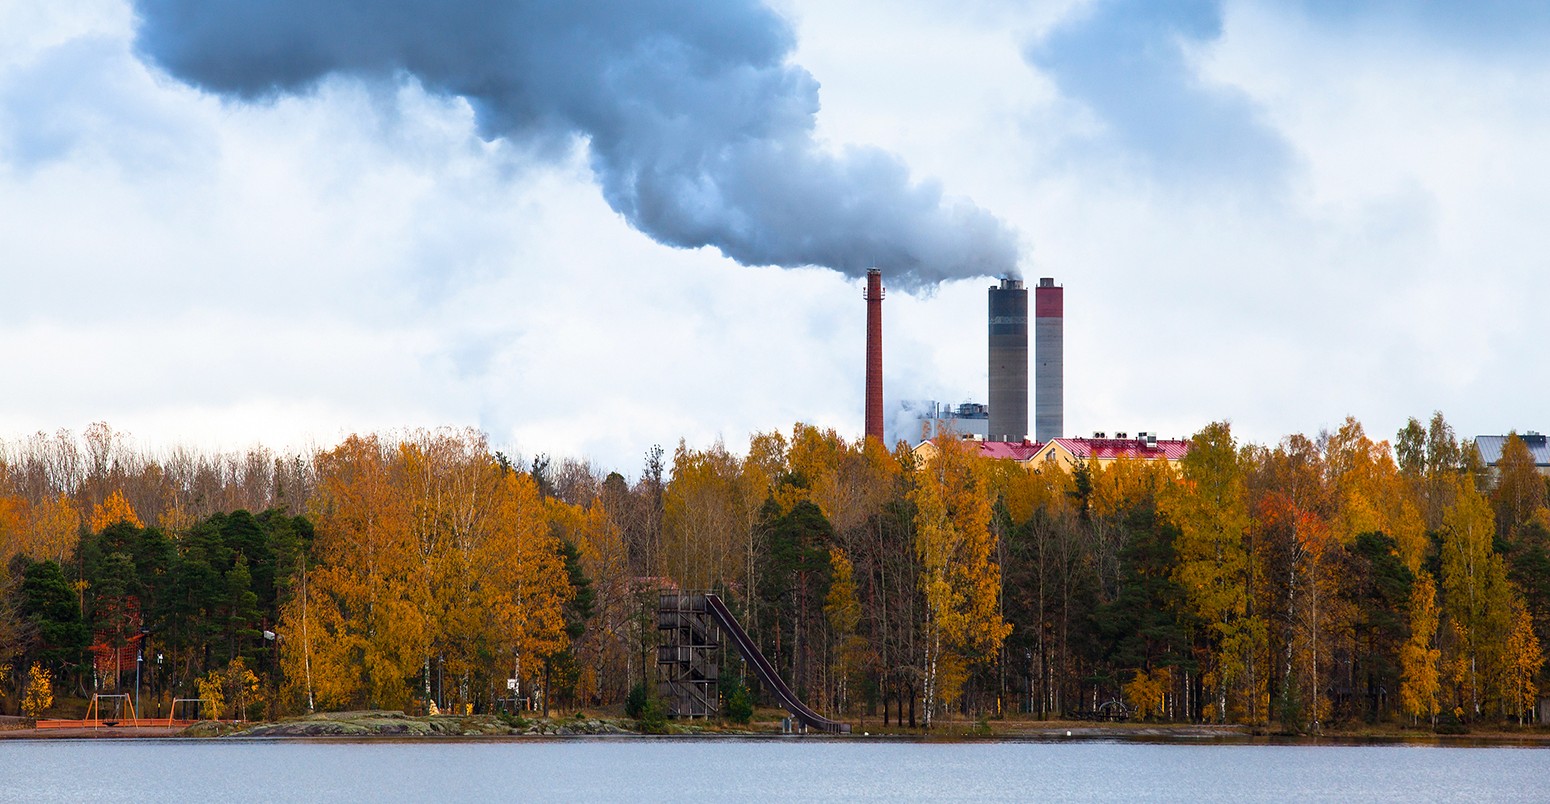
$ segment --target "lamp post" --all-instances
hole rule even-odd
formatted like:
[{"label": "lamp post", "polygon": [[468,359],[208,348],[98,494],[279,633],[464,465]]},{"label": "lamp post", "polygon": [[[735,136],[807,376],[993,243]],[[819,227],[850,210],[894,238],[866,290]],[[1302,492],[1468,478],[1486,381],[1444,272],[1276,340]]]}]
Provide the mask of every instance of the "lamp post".
[{"label": "lamp post", "polygon": [[146,639],[151,629],[143,627],[140,630],[140,638],[137,645],[136,678],[135,700],[134,703],[135,714],[137,719],[140,711],[141,701],[140,693],[141,687],[141,671],[144,661],[144,651]]},{"label": "lamp post", "polygon": [[1026,693],[1025,700],[1026,712],[1031,713],[1034,711],[1033,706],[1033,665],[1031,649],[1025,649],[1026,672],[1025,677]]},{"label": "lamp post", "polygon": [[279,666],[278,648],[281,637],[277,632],[266,629],[262,630],[262,635],[265,640],[271,642],[273,647],[273,663],[270,677],[275,679],[275,694],[270,696],[270,709],[269,714],[273,716],[273,703],[278,697],[278,688]]}]

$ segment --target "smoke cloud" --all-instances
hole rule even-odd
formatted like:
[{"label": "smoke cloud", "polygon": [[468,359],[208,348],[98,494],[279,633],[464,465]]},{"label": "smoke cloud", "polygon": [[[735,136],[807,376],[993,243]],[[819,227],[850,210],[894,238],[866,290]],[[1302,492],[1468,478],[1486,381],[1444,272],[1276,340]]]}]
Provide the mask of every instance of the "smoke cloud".
[{"label": "smoke cloud", "polygon": [[1017,240],[1008,226],[970,202],[946,199],[937,183],[913,180],[900,158],[876,148],[852,147],[835,154],[814,141],[819,85],[806,70],[789,63],[795,34],[781,17],[754,0],[566,0],[269,0],[135,0],[139,21],[136,48],[143,59],[203,90],[250,101],[305,91],[333,74],[371,81],[416,79],[429,91],[464,98],[474,107],[482,134],[555,154],[584,139],[592,167],[607,202],[635,227],[663,244],[687,248],[711,245],[742,264],[827,267],[860,277],[869,266],[881,267],[895,286],[920,286],[955,277],[1005,274],[1016,268]]}]

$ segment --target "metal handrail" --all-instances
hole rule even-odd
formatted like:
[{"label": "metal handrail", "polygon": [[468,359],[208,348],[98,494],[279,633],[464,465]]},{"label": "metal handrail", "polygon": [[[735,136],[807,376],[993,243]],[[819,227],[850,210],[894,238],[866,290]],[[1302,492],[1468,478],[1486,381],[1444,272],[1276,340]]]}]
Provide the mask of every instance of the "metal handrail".
[{"label": "metal handrail", "polygon": [[807,727],[830,733],[850,733],[849,724],[839,722],[820,715],[800,701],[732,615],[718,596],[709,592],[705,596],[707,608],[717,620],[723,629],[731,635],[740,652],[753,667],[763,682],[773,691],[784,707],[799,719]]}]

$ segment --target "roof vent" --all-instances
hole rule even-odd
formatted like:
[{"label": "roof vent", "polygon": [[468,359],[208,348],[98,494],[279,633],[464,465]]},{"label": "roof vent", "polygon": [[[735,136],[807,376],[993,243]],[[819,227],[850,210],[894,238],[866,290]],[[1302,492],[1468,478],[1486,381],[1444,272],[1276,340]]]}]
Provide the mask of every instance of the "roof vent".
[{"label": "roof vent", "polygon": [[1121,431],[1116,431],[1115,438],[1120,440],[1124,440],[1128,438],[1128,433]]},{"label": "roof vent", "polygon": [[1092,435],[1092,439],[1103,439],[1107,438],[1106,432],[1101,431],[1094,431]]}]

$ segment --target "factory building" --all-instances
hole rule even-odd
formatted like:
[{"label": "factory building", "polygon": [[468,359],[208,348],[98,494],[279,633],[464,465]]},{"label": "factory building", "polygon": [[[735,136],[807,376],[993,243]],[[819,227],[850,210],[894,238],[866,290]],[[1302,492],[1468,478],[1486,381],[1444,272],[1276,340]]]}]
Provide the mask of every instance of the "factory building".
[{"label": "factory building", "polygon": [[989,421],[988,406],[980,403],[964,402],[953,406],[926,399],[926,401],[904,401],[901,412],[905,420],[913,419],[916,425],[903,431],[910,434],[912,443],[919,443],[946,434],[978,438],[986,441],[989,436]]}]

